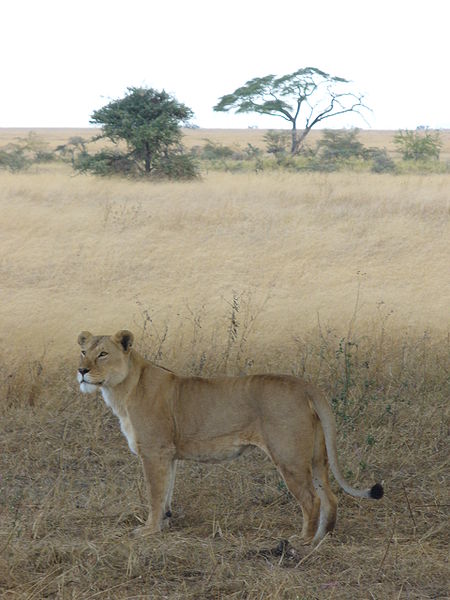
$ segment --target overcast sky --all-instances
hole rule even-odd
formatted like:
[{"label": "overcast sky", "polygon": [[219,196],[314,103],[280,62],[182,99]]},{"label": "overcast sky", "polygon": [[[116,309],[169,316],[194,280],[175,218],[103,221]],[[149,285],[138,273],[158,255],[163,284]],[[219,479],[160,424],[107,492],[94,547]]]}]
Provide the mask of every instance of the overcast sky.
[{"label": "overcast sky", "polygon": [[355,91],[364,93],[366,102],[373,110],[366,123],[356,117],[346,117],[338,125],[378,129],[414,128],[422,124],[435,128],[450,128],[449,73],[450,2],[446,0],[321,0],[317,1],[285,0],[0,0],[0,127],[88,127],[91,113],[112,99],[121,97],[129,86],[147,86],[166,90],[194,110],[194,123],[202,127],[285,127],[287,122],[280,118],[212,112],[212,107],[221,96],[232,92],[251,78],[268,74],[283,75],[307,66],[317,67],[331,74],[352,80]]}]

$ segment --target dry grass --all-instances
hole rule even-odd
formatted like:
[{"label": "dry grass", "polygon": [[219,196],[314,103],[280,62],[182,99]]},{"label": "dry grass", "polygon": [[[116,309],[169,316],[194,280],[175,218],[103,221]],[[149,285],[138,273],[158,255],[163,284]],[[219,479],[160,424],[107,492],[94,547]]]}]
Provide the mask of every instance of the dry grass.
[{"label": "dry grass", "polygon": [[[174,518],[170,531],[142,541],[130,538],[129,533],[146,515],[144,488],[138,461],[130,455],[115,419],[99,400],[78,396],[67,368],[52,382],[37,407],[19,406],[2,411],[0,590],[3,598],[243,598],[262,599],[321,598],[446,598],[447,588],[448,498],[445,480],[448,458],[445,412],[448,399],[444,394],[443,364],[435,363],[432,352],[426,369],[418,368],[423,348],[405,348],[403,373],[389,376],[391,365],[378,371],[378,380],[364,389],[363,365],[354,370],[355,381],[346,405],[338,404],[343,416],[339,420],[341,457],[353,482],[384,478],[387,495],[380,503],[357,501],[339,493],[340,511],[336,533],[315,550],[300,545],[301,512],[267,459],[257,452],[234,462],[211,466],[186,463],[180,465],[175,491]],[[330,377],[334,367],[340,372],[340,364],[334,360],[332,348],[327,349],[321,377],[331,396],[336,382]],[[288,539],[287,553],[278,552],[280,541]]]},{"label": "dry grass", "polygon": [[[445,478],[448,467],[448,192],[449,176],[379,176],[364,174],[304,175],[213,175],[193,184],[148,184],[74,177],[64,167],[56,166],[28,175],[0,174],[2,299],[1,311],[0,596],[7,599],[70,598],[244,598],[249,599],[376,598],[435,599],[448,597],[448,493]],[[174,497],[174,518],[171,530],[150,539],[132,540],[128,533],[145,514],[145,496],[138,462],[130,455],[115,420],[99,399],[80,397],[73,377],[77,359],[76,336],[81,328],[109,333],[124,326],[134,330],[144,353],[183,373],[295,372],[320,383],[332,401],[338,418],[340,453],[349,478],[360,485],[382,478],[387,495],[380,503],[360,502],[339,493],[340,511],[336,533],[315,550],[300,545],[301,512],[267,459],[257,452],[234,462],[213,466],[180,464]]]}]

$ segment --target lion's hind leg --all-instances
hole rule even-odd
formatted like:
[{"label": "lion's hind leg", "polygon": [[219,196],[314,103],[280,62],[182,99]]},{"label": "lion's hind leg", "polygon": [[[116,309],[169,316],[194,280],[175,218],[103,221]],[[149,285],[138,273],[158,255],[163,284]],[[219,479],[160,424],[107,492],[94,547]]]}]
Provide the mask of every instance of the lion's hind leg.
[{"label": "lion's hind leg", "polygon": [[305,543],[309,543],[313,538],[318,526],[320,507],[320,500],[313,484],[312,473],[311,458],[303,456],[300,448],[291,448],[287,451],[282,447],[269,447],[266,450],[282,476],[289,490],[297,500],[300,505],[303,517],[303,525],[301,535]]},{"label": "lion's hind leg", "polygon": [[312,461],[313,484],[320,499],[320,513],[318,527],[312,543],[317,543],[329,532],[333,531],[336,522],[337,512],[337,499],[330,487],[328,473],[328,460],[323,429],[319,421],[317,425],[315,432],[314,451]]},{"label": "lion's hind leg", "polygon": [[286,466],[278,464],[278,468],[282,475],[288,488],[299,503],[302,511],[303,519],[303,523],[301,535],[305,543],[309,543],[313,539],[318,526],[320,507],[320,500],[318,495],[315,490],[312,479],[311,469],[310,465],[298,464]]}]

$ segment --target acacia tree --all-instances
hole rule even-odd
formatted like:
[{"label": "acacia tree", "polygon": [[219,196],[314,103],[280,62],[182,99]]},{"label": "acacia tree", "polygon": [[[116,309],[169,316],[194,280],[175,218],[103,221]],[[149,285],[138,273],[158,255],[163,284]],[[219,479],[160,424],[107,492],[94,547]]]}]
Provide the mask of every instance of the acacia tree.
[{"label": "acacia tree", "polygon": [[[189,156],[183,153],[181,142],[182,133],[181,128],[193,115],[191,109],[179,102],[164,91],[158,91],[151,88],[130,87],[123,98],[115,100],[93,112],[90,122],[101,127],[101,134],[94,139],[109,139],[117,148],[103,150],[92,156],[85,152],[80,155],[76,165],[79,170],[92,171],[98,174],[109,174],[115,172],[137,175],[155,175],[173,177],[195,177],[195,168]],[[126,153],[117,144],[125,142]]]},{"label": "acacia tree", "polygon": [[[348,90],[349,81],[340,77],[332,76],[314,67],[306,67],[289,74],[279,77],[272,75],[252,79],[232,93],[220,98],[218,104],[214,107],[214,111],[227,112],[234,109],[236,113],[255,113],[279,117],[289,122],[292,128],[291,139],[291,153],[296,154],[301,150],[303,142],[313,127],[327,119],[351,112],[361,114],[362,109],[367,109],[363,102],[363,96],[352,92]],[[297,127],[300,119],[303,123],[301,130]]]}]

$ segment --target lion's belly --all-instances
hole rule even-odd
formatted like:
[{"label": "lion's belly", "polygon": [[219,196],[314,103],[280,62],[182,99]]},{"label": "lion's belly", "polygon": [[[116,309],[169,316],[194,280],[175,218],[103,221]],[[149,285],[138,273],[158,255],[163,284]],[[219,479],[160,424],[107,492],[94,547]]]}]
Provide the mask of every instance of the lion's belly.
[{"label": "lion's belly", "polygon": [[219,462],[233,459],[241,455],[243,452],[252,447],[252,444],[244,443],[240,443],[235,440],[217,439],[219,440],[195,440],[189,441],[185,440],[181,443],[177,445],[176,452],[176,459],[193,460],[201,462]]}]

